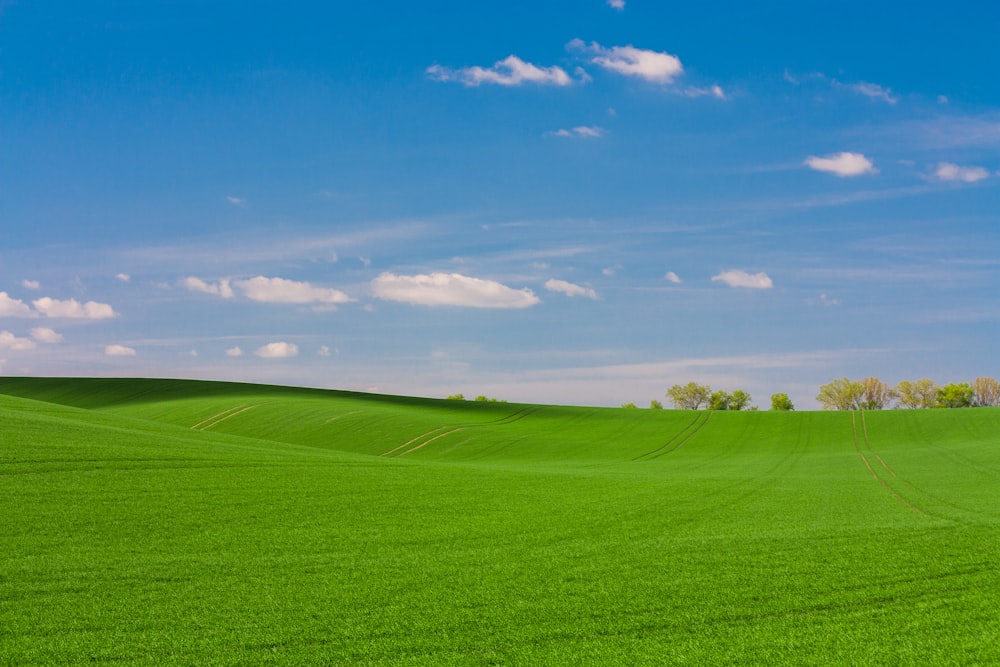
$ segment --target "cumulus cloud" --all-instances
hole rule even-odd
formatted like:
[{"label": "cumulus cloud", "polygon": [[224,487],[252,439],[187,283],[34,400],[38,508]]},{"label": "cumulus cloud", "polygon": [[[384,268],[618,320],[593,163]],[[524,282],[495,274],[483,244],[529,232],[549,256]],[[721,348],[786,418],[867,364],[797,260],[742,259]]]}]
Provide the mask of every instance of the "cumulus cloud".
[{"label": "cumulus cloud", "polygon": [[386,272],[374,279],[371,284],[373,292],[377,298],[420,305],[439,306],[443,305],[484,308],[514,309],[531,307],[541,302],[530,289],[515,289],[494,281],[470,277],[455,273],[448,274],[438,272],[427,275],[421,274],[410,276],[398,275]]},{"label": "cumulus cloud", "polygon": [[51,318],[88,319],[102,319],[115,318],[117,314],[110,305],[93,301],[89,301],[82,304],[74,299],[58,300],[46,297],[32,301],[35,310]]},{"label": "cumulus cloud", "polygon": [[130,347],[118,344],[112,344],[105,347],[105,354],[108,356],[136,356],[136,350]]},{"label": "cumulus cloud", "polygon": [[297,345],[293,343],[283,342],[271,342],[257,349],[254,353],[257,356],[263,358],[288,358],[297,356],[299,351]]},{"label": "cumulus cloud", "polygon": [[118,273],[115,278],[121,282],[128,282],[131,280],[131,276],[129,274],[123,273]]},{"label": "cumulus cloud", "polygon": [[682,282],[681,278],[676,273],[672,271],[668,271],[664,277],[667,281],[673,284],[681,284]]},{"label": "cumulus cloud", "polygon": [[595,290],[565,281],[556,279],[549,279],[544,285],[546,289],[564,294],[571,297],[581,296],[596,300],[599,298]]},{"label": "cumulus cloud", "polygon": [[225,354],[231,357],[239,357],[243,355],[243,351],[238,345],[232,348],[226,349]]},{"label": "cumulus cloud", "polygon": [[315,287],[307,282],[299,282],[278,277],[268,278],[261,275],[247,280],[242,280],[235,283],[249,298],[255,301],[273,303],[312,303],[335,304],[350,302],[354,300],[343,292],[335,289]]},{"label": "cumulus cloud", "polygon": [[711,281],[721,282],[731,287],[758,289],[769,289],[773,287],[773,283],[771,279],[767,274],[762,272],[753,274],[740,270],[729,270],[712,277]]},{"label": "cumulus cloud", "polygon": [[22,338],[15,336],[12,332],[6,331],[0,331],[0,349],[5,349],[17,351],[30,350],[36,348],[37,344],[33,340],[26,338]]},{"label": "cumulus cloud", "polygon": [[32,290],[38,290],[41,286],[39,281],[35,280],[24,279],[21,283],[24,288]]},{"label": "cumulus cloud", "polygon": [[216,283],[210,283],[194,276],[190,276],[179,281],[179,285],[191,291],[201,292],[218,296],[225,298],[232,298],[234,294],[228,279],[223,279]]},{"label": "cumulus cloud", "polygon": [[9,296],[7,292],[0,291],[0,316],[5,317],[34,317],[36,315],[29,306],[22,301]]},{"label": "cumulus cloud", "polygon": [[571,49],[581,51],[590,55],[590,62],[603,68],[625,76],[638,77],[651,82],[662,84],[670,84],[683,73],[683,67],[679,58],[668,53],[636,48],[632,45],[605,47],[596,42],[586,43],[579,39],[574,39],[567,46]]},{"label": "cumulus cloud", "polygon": [[38,327],[31,329],[31,335],[36,341],[46,343],[57,343],[63,341],[63,336],[50,328],[42,327]]},{"label": "cumulus cloud", "polygon": [[833,174],[839,177],[850,177],[878,173],[871,160],[859,153],[847,152],[842,152],[823,157],[811,156],[804,161],[805,165],[814,170]]},{"label": "cumulus cloud", "polygon": [[985,179],[989,177],[989,171],[984,168],[976,166],[960,166],[954,163],[940,162],[934,174],[939,180],[946,181],[956,181],[970,183],[976,182]]},{"label": "cumulus cloud", "polygon": [[470,87],[488,84],[507,86],[518,86],[528,83],[543,85],[566,86],[573,83],[572,78],[559,66],[540,67],[522,60],[513,54],[506,58],[495,63],[492,67],[486,68],[475,66],[466,68],[454,69],[436,65],[427,68],[426,73],[432,80],[445,82],[454,81]]},{"label": "cumulus cloud", "polygon": [[589,139],[604,137],[605,131],[603,128],[596,126],[580,126],[570,129],[561,129],[548,133],[552,136],[567,138],[576,138]]}]

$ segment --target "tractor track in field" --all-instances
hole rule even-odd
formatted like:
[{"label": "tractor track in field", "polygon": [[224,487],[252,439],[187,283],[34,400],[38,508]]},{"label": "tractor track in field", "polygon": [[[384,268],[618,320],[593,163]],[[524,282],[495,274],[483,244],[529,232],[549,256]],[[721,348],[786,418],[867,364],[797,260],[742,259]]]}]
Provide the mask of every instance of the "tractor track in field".
[{"label": "tractor track in field", "polygon": [[242,413],[257,407],[256,405],[239,405],[228,409],[201,421],[191,426],[191,430],[197,430],[204,431],[217,425],[223,421]]},{"label": "tractor track in field", "polygon": [[[958,511],[971,513],[977,515],[982,515],[982,512],[960,506],[936,496],[917,486],[904,477],[898,476],[894,470],[887,464],[883,460],[872,447],[867,428],[864,411],[861,411],[862,433],[866,448],[893,477],[913,491],[934,501]],[[919,512],[927,515],[958,522],[963,524],[969,522],[950,516],[937,514],[915,506],[908,502],[888,486],[886,481],[876,476],[877,480],[895,496],[907,505]]]},{"label": "tractor track in field", "polygon": [[712,411],[697,414],[693,421],[683,428],[669,440],[664,444],[658,448],[634,458],[633,461],[649,461],[669,453],[676,451],[693,437],[707,424],[711,417]]},{"label": "tractor track in field", "polygon": [[492,421],[443,425],[419,435],[404,443],[379,455],[383,457],[390,456],[397,458],[418,450],[441,438],[466,429],[507,425],[521,420],[541,409],[540,407],[532,407],[519,409],[513,413]]},{"label": "tractor track in field", "polygon": [[[867,429],[864,420],[864,411],[852,410],[851,415],[852,437],[855,450],[873,479],[877,482],[893,497],[898,501],[913,511],[922,514],[928,514],[924,510],[910,502],[890,486],[886,480],[879,476],[861,447],[858,436],[857,413],[861,412],[863,428],[863,435],[869,452],[880,459],[871,449],[867,434]],[[897,477],[893,471],[883,464],[887,471],[892,473],[893,477]]]}]

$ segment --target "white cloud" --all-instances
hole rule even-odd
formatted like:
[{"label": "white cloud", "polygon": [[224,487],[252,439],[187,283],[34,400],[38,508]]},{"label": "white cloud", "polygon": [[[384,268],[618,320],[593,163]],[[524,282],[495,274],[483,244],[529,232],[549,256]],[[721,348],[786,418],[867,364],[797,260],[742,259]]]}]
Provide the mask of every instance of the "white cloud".
[{"label": "white cloud", "polygon": [[190,276],[179,281],[179,285],[191,291],[201,292],[218,296],[225,298],[232,298],[234,294],[228,279],[223,279],[216,283],[210,283],[196,277]]},{"label": "white cloud", "polygon": [[63,341],[63,336],[50,328],[42,327],[38,327],[31,329],[31,335],[36,341],[46,343],[57,343]]},{"label": "white cloud", "polygon": [[354,300],[343,292],[335,289],[315,287],[307,282],[301,282],[284,279],[279,277],[269,278],[262,276],[258,276],[251,279],[238,281],[234,283],[245,293],[247,297],[255,301],[271,303],[312,303],[335,304],[352,302]]},{"label": "white cloud", "polygon": [[243,206],[247,203],[245,199],[233,196],[227,196],[226,199],[229,203],[238,206]]},{"label": "white cloud", "polygon": [[127,346],[116,344],[112,344],[105,347],[105,354],[108,356],[136,356],[136,350]]},{"label": "white cloud", "polygon": [[131,276],[129,274],[123,273],[119,273],[116,275],[116,279],[122,282],[128,282],[131,280]]},{"label": "white cloud", "polygon": [[944,162],[940,162],[935,172],[935,176],[940,180],[945,181],[959,181],[969,183],[976,182],[988,178],[990,174],[988,170],[984,168],[975,166],[965,167],[952,163]]},{"label": "white cloud", "polygon": [[625,10],[626,0],[607,0],[607,5],[612,8],[620,11]]},{"label": "white cloud", "polygon": [[710,96],[722,100],[728,99],[723,89],[717,84],[713,84],[713,85],[705,88],[699,87],[688,87],[683,90],[683,94],[688,97],[697,97]]},{"label": "white cloud", "polygon": [[20,338],[8,331],[0,331],[0,349],[7,349],[17,351],[30,350],[37,347],[36,342],[26,338]]},{"label": "white cloud", "polygon": [[512,54],[488,68],[476,66],[456,70],[436,65],[427,68],[426,73],[433,80],[445,82],[456,81],[470,87],[478,86],[485,83],[506,86],[517,86],[529,83],[544,85],[566,86],[573,83],[572,78],[559,66],[540,67],[524,61]]},{"label": "white cloud", "polygon": [[767,274],[762,272],[753,274],[740,270],[729,270],[712,277],[711,280],[723,283],[731,287],[747,288],[754,289],[769,289],[773,287],[773,283],[771,279]]},{"label": "white cloud", "polygon": [[583,51],[592,55],[590,62],[604,68],[625,76],[638,77],[654,83],[668,84],[683,73],[683,67],[679,58],[668,53],[636,48],[632,45],[609,47],[605,47],[594,41],[588,45],[580,39],[574,39],[567,46],[571,49]]},{"label": "white cloud", "polygon": [[605,135],[605,131],[603,128],[596,126],[580,126],[570,129],[562,129],[549,133],[553,136],[568,138],[579,138],[586,139],[599,138]]},{"label": "white cloud", "polygon": [[7,317],[33,317],[37,315],[23,301],[10,297],[5,291],[0,291],[0,316]]},{"label": "white cloud", "polygon": [[898,99],[892,95],[892,91],[877,84],[864,82],[849,84],[843,84],[847,89],[870,98],[883,101],[891,105],[895,105]]},{"label": "white cloud", "polygon": [[41,288],[40,282],[36,280],[32,280],[24,279],[21,283],[24,288],[33,290],[37,290]]},{"label": "white cloud", "polygon": [[64,300],[58,300],[47,297],[43,297],[32,302],[36,310],[48,317],[57,318],[84,319],[106,319],[116,317],[117,314],[110,305],[93,301],[89,301],[82,304],[74,299]]},{"label": "white cloud", "polygon": [[498,282],[470,277],[455,273],[448,274],[438,272],[427,275],[402,276],[386,272],[374,279],[371,284],[376,298],[414,304],[436,306],[445,305],[484,308],[524,308],[536,305],[540,301],[530,289],[513,289]]},{"label": "white cloud", "polygon": [[574,284],[566,281],[554,279],[549,279],[544,285],[546,289],[564,294],[571,297],[582,296],[595,300],[600,298],[594,289]]},{"label": "white cloud", "polygon": [[842,152],[823,157],[811,156],[804,161],[805,165],[815,170],[833,174],[839,177],[848,177],[878,173],[871,160],[859,153],[847,152]]},{"label": "white cloud", "polygon": [[243,355],[243,352],[241,348],[237,346],[232,348],[226,349],[225,354],[231,357],[239,357]]},{"label": "white cloud", "polygon": [[298,356],[298,347],[294,343],[282,342],[271,342],[257,349],[254,353],[257,356],[263,358],[288,358]]},{"label": "white cloud", "polygon": [[668,271],[664,277],[667,281],[673,284],[681,284],[682,282],[681,278],[676,273],[672,271]]},{"label": "white cloud", "polygon": [[331,354],[330,349],[327,345],[322,345],[317,352],[318,356],[325,357],[329,357]]}]

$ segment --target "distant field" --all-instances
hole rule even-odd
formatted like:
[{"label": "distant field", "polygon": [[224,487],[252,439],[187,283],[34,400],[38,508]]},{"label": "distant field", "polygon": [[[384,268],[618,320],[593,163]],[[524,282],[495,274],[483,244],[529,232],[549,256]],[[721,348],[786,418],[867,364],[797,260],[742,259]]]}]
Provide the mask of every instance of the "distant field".
[{"label": "distant field", "polygon": [[1000,658],[1000,409],[802,413],[653,411],[445,401],[254,385],[186,381],[0,378],[0,663],[287,664],[997,664]]}]

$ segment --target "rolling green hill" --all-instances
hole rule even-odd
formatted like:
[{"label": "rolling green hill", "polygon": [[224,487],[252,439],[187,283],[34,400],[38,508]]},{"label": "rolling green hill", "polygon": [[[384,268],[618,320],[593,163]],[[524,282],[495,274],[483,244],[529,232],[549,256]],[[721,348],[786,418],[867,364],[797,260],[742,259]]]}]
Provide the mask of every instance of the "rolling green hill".
[{"label": "rolling green hill", "polygon": [[0,663],[9,664],[108,662],[190,664],[963,664],[1000,662],[1000,409],[833,413],[747,413],[628,410],[446,401],[255,385],[166,380],[0,378],[0,515],[5,519],[0,561]]}]

